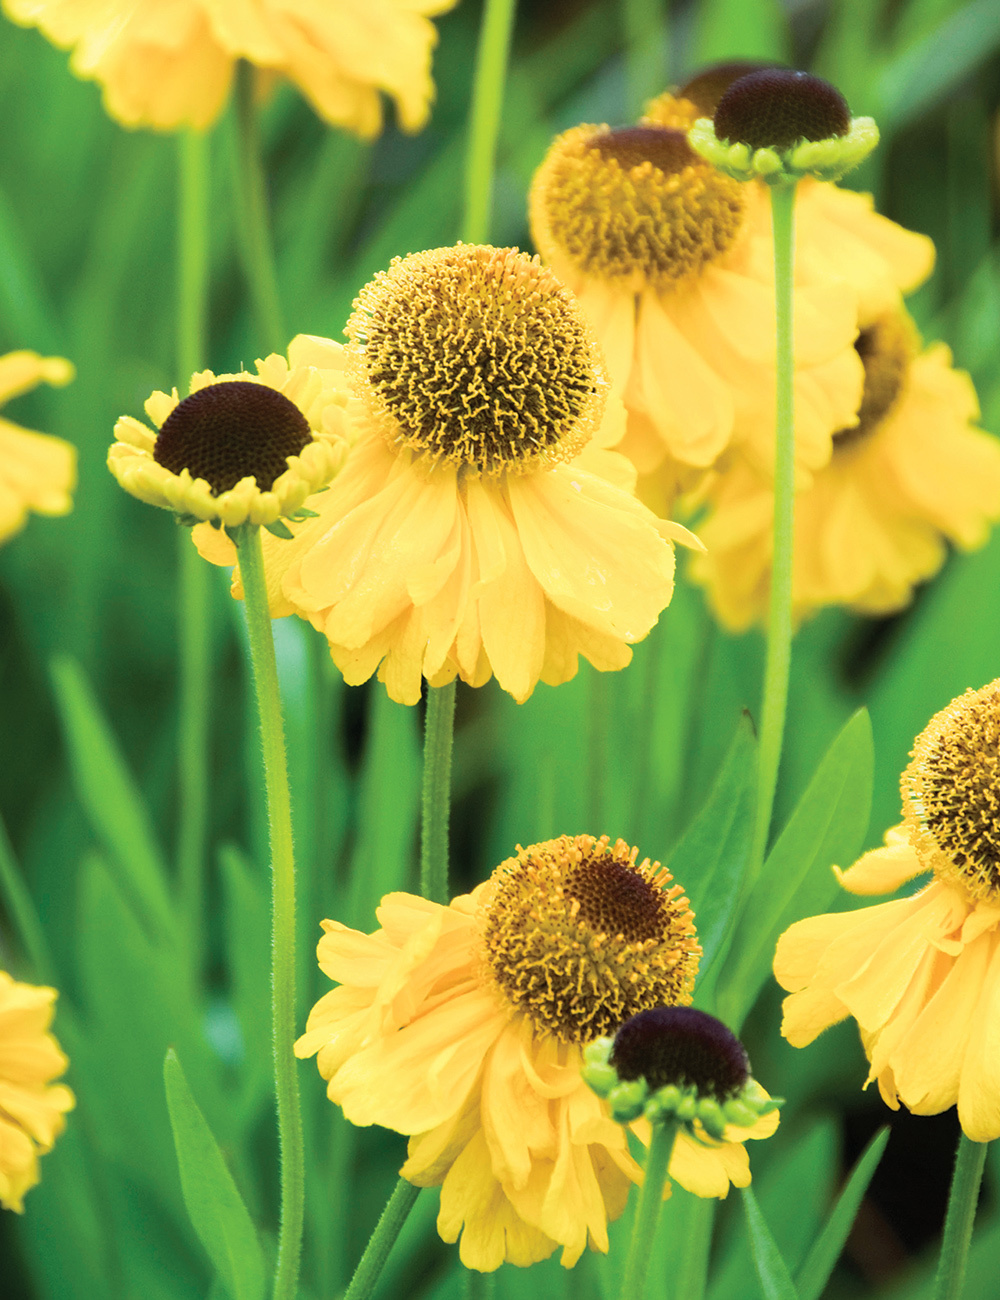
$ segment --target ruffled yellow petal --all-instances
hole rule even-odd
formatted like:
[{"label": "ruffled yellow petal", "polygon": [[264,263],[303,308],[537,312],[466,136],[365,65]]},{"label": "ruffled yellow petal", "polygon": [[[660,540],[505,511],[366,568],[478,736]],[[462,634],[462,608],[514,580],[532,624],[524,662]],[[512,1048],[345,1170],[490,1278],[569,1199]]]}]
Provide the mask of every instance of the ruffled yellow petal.
[{"label": "ruffled yellow petal", "polygon": [[859,895],[876,895],[893,893],[909,880],[928,869],[918,857],[904,826],[900,825],[886,830],[884,847],[868,851],[845,872],[835,865],[833,869],[841,886],[849,892]]},{"label": "ruffled yellow petal", "polygon": [[982,978],[979,1001],[971,1013],[967,1050],[963,1061],[957,1099],[959,1117],[963,1130],[973,1141],[986,1142],[1000,1136],[1000,985],[1000,935],[994,933],[980,937],[973,946],[984,949],[988,955],[988,964]]}]

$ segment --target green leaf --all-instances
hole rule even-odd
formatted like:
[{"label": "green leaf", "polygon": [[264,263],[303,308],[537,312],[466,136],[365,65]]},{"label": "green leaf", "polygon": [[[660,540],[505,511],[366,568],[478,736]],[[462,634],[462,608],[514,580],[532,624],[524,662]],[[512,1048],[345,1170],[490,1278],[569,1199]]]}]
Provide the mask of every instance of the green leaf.
[{"label": "green leaf", "polygon": [[796,1281],[801,1300],[819,1300],[832,1273],[851,1228],[861,1202],[884,1151],[889,1135],[889,1127],[883,1127],[873,1137],[855,1165],[846,1184],[840,1193],[828,1220],[809,1252],[798,1273]]},{"label": "green leaf", "polygon": [[58,708],[64,731],[76,791],[94,832],[107,851],[119,885],[150,935],[175,933],[175,915],[167,884],[167,873],[148,818],[144,803],[80,666],[70,657],[60,656],[53,660],[52,671]]},{"label": "green leaf", "polygon": [[741,1192],[747,1221],[751,1250],[762,1292],[766,1300],[798,1300],[798,1293],[772,1234],[760,1210],[751,1187],[747,1186]]},{"label": "green leaf", "polygon": [[282,540],[290,540],[295,536],[285,523],[280,519],[263,526],[268,532]]},{"label": "green leaf", "polygon": [[922,114],[991,55],[1000,39],[1000,0],[972,0],[917,43],[905,49],[885,67],[876,85],[881,110],[876,114],[884,124],[896,129]]},{"label": "green leaf", "polygon": [[846,723],[828,751],[768,857],[741,913],[727,963],[719,978],[720,1017],[737,1030],[753,1004],[767,976],[778,937],[794,921],[826,909],[837,892],[836,881],[829,869],[834,864],[849,865],[861,847],[869,820],[872,788],[873,748],[870,722],[866,711],[860,710]]},{"label": "green leaf", "polygon": [[164,1081],[176,1149],[184,1200],[194,1228],[232,1300],[263,1300],[265,1284],[264,1259],[255,1229],[213,1135],[191,1092],[176,1054],[172,1048],[167,1051],[164,1063]]},{"label": "green leaf", "polygon": [[690,897],[703,952],[698,983],[710,988],[709,975],[724,956],[734,923],[750,853],[756,793],[756,742],[749,718],[742,718],[724,763],[707,801],[666,864]]},{"label": "green leaf", "polygon": [[243,1041],[243,1057],[240,1068],[241,1100],[239,1106],[241,1126],[256,1121],[272,1087],[270,970],[267,955],[270,949],[270,911],[265,877],[234,845],[226,845],[219,851],[225,905],[223,912],[231,998]]}]

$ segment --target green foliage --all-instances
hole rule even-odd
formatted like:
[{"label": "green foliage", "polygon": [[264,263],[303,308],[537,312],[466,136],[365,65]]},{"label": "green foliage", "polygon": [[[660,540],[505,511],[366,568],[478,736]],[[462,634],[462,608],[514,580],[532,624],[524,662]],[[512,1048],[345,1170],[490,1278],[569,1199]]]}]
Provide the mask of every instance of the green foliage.
[{"label": "green foliage", "polygon": [[262,1300],[265,1290],[264,1258],[257,1235],[235,1183],[209,1126],[191,1091],[176,1053],[171,1048],[166,1053],[163,1070],[168,1104],[185,1204],[196,1232],[232,1300]]},{"label": "green foliage", "polygon": [[760,1285],[761,1292],[766,1300],[799,1300],[798,1293],[772,1234],[761,1212],[752,1188],[746,1186],[741,1193],[748,1229],[752,1254]]}]

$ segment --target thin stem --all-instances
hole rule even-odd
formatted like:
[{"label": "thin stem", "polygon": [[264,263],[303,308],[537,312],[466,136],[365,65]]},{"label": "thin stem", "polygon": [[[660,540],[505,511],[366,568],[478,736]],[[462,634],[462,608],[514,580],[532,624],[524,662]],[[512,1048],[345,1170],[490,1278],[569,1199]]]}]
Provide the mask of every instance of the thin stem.
[{"label": "thin stem", "polygon": [[449,902],[449,836],[452,751],[456,685],[454,680],[443,687],[428,687],[425,732],[422,795],[421,858],[421,891],[424,897],[443,904]]},{"label": "thin stem", "polygon": [[663,36],[666,30],[667,21],[665,0],[622,0],[622,19],[625,41],[626,113],[627,120],[633,120],[641,114],[648,100],[666,88],[666,63]]},{"label": "thin stem", "polygon": [[751,870],[755,875],[765,857],[780,761],[787,701],[792,639],[792,573],[794,518],[794,370],[792,302],[794,247],[794,219],[795,183],[772,185],[771,194],[775,275],[776,337],[776,431],[772,567],[766,661],[760,731],[758,792]]},{"label": "thin stem", "polygon": [[[210,689],[210,570],[192,545],[188,529],[178,529],[179,595],[179,735],[178,740],[179,820],[177,857],[180,900],[188,937],[197,960],[203,948],[204,881],[208,804],[207,800]],[[205,329],[208,280],[208,145],[203,133],[188,130],[178,136],[177,384],[181,394],[186,394],[192,375],[203,367],[205,358]]]},{"label": "thin stem", "polygon": [[939,1263],[935,1281],[934,1300],[959,1300],[963,1291],[968,1253],[971,1240],[980,1186],[989,1142],[974,1142],[963,1132],[959,1140],[950,1192]]},{"label": "thin stem", "polygon": [[517,0],[485,0],[477,51],[465,168],[465,204],[462,225],[462,239],[470,243],[484,243],[489,237],[494,173],[509,52]]},{"label": "thin stem", "polygon": [[347,1290],[342,1300],[367,1300],[374,1289],[390,1252],[421,1190],[404,1179],[400,1178],[367,1245]]},{"label": "thin stem", "polygon": [[620,1300],[642,1300],[657,1222],[662,1201],[663,1190],[678,1128],[676,1120],[654,1122],[646,1160],[644,1176],[630,1242],[629,1254],[626,1262],[619,1294]]},{"label": "thin stem", "polygon": [[268,212],[265,175],[262,164],[258,121],[254,103],[254,69],[248,62],[240,61],[237,66],[235,95],[236,129],[235,167],[236,171],[236,221],[240,254],[252,302],[257,332],[263,344],[272,352],[283,352],[287,342],[279,294]]},{"label": "thin stem", "polygon": [[268,605],[259,527],[245,524],[234,531],[245,595],[246,622],[260,725],[268,813],[272,874],[272,998],[275,1083],[281,1163],[281,1208],[277,1260],[273,1292],[274,1300],[295,1300],[302,1238],[304,1195],[304,1163],[302,1121],[293,1043],[295,1035],[295,881],[290,798],[277,667]]},{"label": "thin stem", "polygon": [[45,983],[55,984],[57,980],[55,963],[30,891],[21,874],[4,824],[0,820],[0,896],[3,900],[36,977]]}]

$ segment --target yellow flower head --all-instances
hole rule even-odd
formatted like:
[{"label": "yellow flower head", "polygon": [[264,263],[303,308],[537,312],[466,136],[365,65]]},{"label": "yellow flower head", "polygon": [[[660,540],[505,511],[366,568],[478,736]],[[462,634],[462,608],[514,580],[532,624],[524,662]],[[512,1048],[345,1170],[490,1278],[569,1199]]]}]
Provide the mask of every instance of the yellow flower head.
[{"label": "yellow flower head", "polygon": [[915,743],[911,760],[901,780],[904,822],[886,832],[885,847],[869,852],[839,878],[846,889],[863,894],[890,893],[917,874],[932,870],[935,879],[915,895],[851,912],[814,917],[794,924],[779,941],[774,964],[776,978],[791,994],[784,1003],[783,1035],[795,1046],[806,1046],[826,1027],[850,1015],[857,1020],[870,1065],[868,1081],[877,1080],[883,1099],[895,1109],[901,1100],[915,1114],[935,1114],[957,1104],[961,1126],[973,1141],[988,1141],[1000,1136],[1000,848],[997,768],[1000,751],[1000,679],[979,690],[969,690],[936,715]]},{"label": "yellow flower head", "polygon": [[[72,508],[72,492],[76,483],[76,449],[62,439],[26,430],[0,417],[0,543],[23,528],[29,511],[49,515],[63,515]],[[61,358],[44,358],[31,351],[17,351],[0,358],[0,405],[28,391],[41,382],[61,386],[73,379],[74,371],[69,362]]]},{"label": "yellow flower head", "polygon": [[[361,292],[349,326],[348,368],[353,378],[360,432],[331,490],[307,502],[316,515],[286,546],[264,544],[272,614],[299,613],[326,635],[333,659],[351,685],[367,680],[377,670],[393,699],[415,704],[424,679],[437,686],[458,676],[477,687],[493,676],[520,702],[542,681],[555,685],[574,676],[580,653],[601,670],[620,669],[631,660],[631,644],[646,636],[673,593],[673,539],[698,545],[684,529],[658,519],[630,494],[635,475],[626,459],[608,448],[619,439],[625,415],[618,401],[608,401],[605,368],[588,326],[567,290],[536,260],[510,249],[460,245],[399,259]],[[228,538],[199,538],[203,554],[220,564],[235,562]]]},{"label": "yellow flower head", "polygon": [[187,399],[157,391],[146,401],[146,411],[157,432],[129,416],[119,418],[115,430],[117,440],[109,451],[108,466],[122,487],[140,500],[173,511],[186,522],[211,521],[232,527],[245,522],[274,527],[280,519],[299,517],[306,497],[326,486],[339,467],[346,452],[344,413],[348,398],[338,356],[315,356],[306,339],[293,341],[287,362],[276,354],[256,363],[258,372],[216,376],[209,371],[194,374]]},{"label": "yellow flower head", "polygon": [[[536,173],[529,198],[532,235],[543,259],[577,296],[604,349],[614,392],[623,398],[629,417],[623,446],[642,476],[664,469],[686,486],[734,441],[751,442],[765,462],[772,458],[775,377],[773,265],[768,197],[764,186],[744,186],[720,173],[690,148],[687,133],[696,110],[690,100],[660,99],[639,126],[613,130],[605,126],[580,125],[557,138]],[[796,284],[796,392],[800,456],[821,460],[832,430],[850,421],[861,391],[861,369],[851,346],[857,327],[856,293],[825,270],[811,267]]]},{"label": "yellow flower head", "polygon": [[101,82],[107,111],[126,126],[148,126],[163,130],[212,125],[225,104],[236,60],[245,59],[266,73],[283,76],[294,82],[324,119],[370,138],[382,128],[381,92],[393,97],[402,128],[416,131],[425,124],[434,90],[429,67],[437,33],[428,18],[452,8],[456,0],[261,0],[249,5],[239,0],[105,0],[97,6],[89,0],[3,0],[4,12],[18,24],[38,27],[56,45],[73,50],[71,65],[76,75]]},{"label": "yellow flower head", "polygon": [[24,1194],[40,1180],[38,1156],[50,1150],[65,1126],[64,1114],[76,1104],[73,1094],[67,1086],[50,1082],[65,1071],[68,1062],[49,1030],[56,990],[17,982],[7,973],[0,970],[0,1206],[22,1213]]},{"label": "yellow flower head", "polygon": [[[700,952],[687,899],[658,863],[636,863],[636,850],[589,836],[564,837],[525,848],[497,868],[490,880],[445,907],[407,894],[390,894],[379,907],[380,929],[368,936],[327,920],[318,951],[322,970],[340,985],[316,1004],[295,1050],[301,1058],[316,1054],[329,1096],[355,1125],[380,1124],[411,1136],[403,1176],[420,1186],[442,1185],[438,1230],[446,1241],[460,1240],[464,1265],[489,1272],[505,1261],[526,1266],[563,1247],[562,1263],[572,1267],[586,1247],[607,1251],[607,1223],[622,1213],[630,1184],[641,1177],[622,1130],[581,1077],[583,1047],[598,1033],[660,1000],[688,1002]],[[742,1137],[763,1135],[735,1129],[712,1151],[679,1138],[669,1172],[698,1195],[719,1196],[750,1179]]]},{"label": "yellow flower head", "polygon": [[[843,605],[863,613],[883,614],[906,606],[917,583],[933,575],[944,561],[947,541],[969,550],[985,543],[991,523],[1000,517],[1000,443],[974,426],[979,407],[968,375],[951,369],[948,349],[940,343],[921,352],[916,331],[906,313],[895,312],[862,331],[855,345],[865,369],[865,385],[856,423],[834,434],[829,462],[808,478],[802,474],[796,500],[792,599],[798,618],[829,605]],[[765,617],[770,583],[772,486],[746,459],[735,454],[709,490],[710,513],[701,529],[708,551],[696,560],[692,576],[706,584],[721,623],[738,631]]]}]

